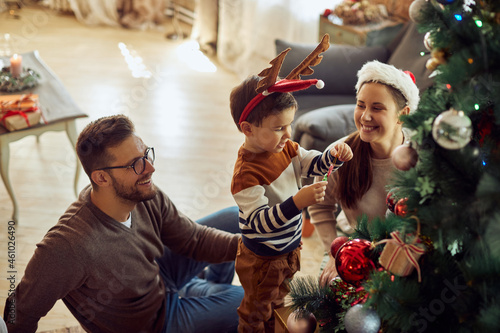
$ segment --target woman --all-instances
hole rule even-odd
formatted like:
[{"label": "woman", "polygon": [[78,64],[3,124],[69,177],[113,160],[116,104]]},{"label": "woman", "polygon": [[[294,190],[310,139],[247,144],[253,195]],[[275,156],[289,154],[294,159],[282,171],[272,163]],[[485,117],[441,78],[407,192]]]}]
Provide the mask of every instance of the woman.
[{"label": "woman", "polygon": [[[337,229],[346,234],[352,233],[359,217],[364,213],[371,219],[385,216],[387,191],[386,186],[394,168],[391,157],[392,151],[410,137],[403,130],[400,116],[416,110],[419,100],[419,92],[411,72],[404,72],[392,66],[376,61],[372,61],[365,64],[358,73],[358,81],[356,85],[357,101],[354,113],[354,118],[357,131],[339,140],[345,142],[351,147],[354,157],[345,166],[329,176],[325,199],[323,202],[310,206],[308,210],[314,225],[323,242],[326,253],[322,267],[325,266],[320,278],[320,284],[326,284],[337,275],[335,264],[330,249],[331,243],[337,236]],[[338,208],[342,210],[336,218]]]}]

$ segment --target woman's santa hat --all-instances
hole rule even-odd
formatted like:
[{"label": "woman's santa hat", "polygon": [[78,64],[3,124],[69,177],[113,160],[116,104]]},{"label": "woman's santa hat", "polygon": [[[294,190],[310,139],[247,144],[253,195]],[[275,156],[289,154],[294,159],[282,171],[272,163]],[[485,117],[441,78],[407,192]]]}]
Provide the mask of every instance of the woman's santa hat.
[{"label": "woman's santa hat", "polygon": [[371,82],[382,83],[393,87],[402,93],[406,100],[411,112],[413,112],[417,109],[419,101],[419,90],[415,83],[415,77],[411,72],[400,70],[393,66],[375,60],[367,63],[357,72],[358,80],[355,87],[357,94],[364,83]]}]

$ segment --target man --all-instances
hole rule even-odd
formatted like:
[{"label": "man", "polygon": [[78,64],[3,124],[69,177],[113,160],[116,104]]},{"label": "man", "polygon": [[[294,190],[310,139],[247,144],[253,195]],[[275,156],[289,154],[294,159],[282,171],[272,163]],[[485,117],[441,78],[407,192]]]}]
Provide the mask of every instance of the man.
[{"label": "man", "polygon": [[[230,285],[234,272],[234,264],[239,236],[206,226],[216,226],[237,231],[238,211],[235,207],[218,212],[196,223],[180,213],[166,195],[153,184],[154,162],[155,157],[154,148],[148,146],[135,134],[133,125],[127,117],[119,115],[99,119],[89,124],[81,133],[77,142],[77,154],[91,182],[38,245],[14,294],[7,300],[4,317],[10,332],[36,332],[38,320],[49,311],[60,298],[85,329],[90,332],[222,332],[235,330],[238,322],[237,308],[243,296],[242,287]],[[225,264],[213,265],[213,269],[205,270],[209,262]],[[205,275],[206,279],[197,278],[200,273]]]}]

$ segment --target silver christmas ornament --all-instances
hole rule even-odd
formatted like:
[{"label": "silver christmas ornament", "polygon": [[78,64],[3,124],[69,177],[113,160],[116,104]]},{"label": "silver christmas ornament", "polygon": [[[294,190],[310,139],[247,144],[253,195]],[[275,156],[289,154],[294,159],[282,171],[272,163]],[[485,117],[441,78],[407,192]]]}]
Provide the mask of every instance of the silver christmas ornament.
[{"label": "silver christmas ornament", "polygon": [[409,9],[409,16],[412,21],[416,23],[420,23],[421,19],[422,21],[421,12],[425,6],[427,6],[430,4],[428,0],[415,0],[410,4]]},{"label": "silver christmas ornament", "polygon": [[368,308],[361,304],[357,304],[347,310],[344,319],[345,328],[348,333],[376,333],[379,331],[381,323],[380,317],[378,315],[373,309]]},{"label": "silver christmas ornament", "polygon": [[433,42],[431,36],[431,32],[429,31],[425,33],[423,42],[425,47],[428,51],[432,51],[433,49]]},{"label": "silver christmas ornament", "polygon": [[470,142],[472,133],[472,123],[469,117],[465,115],[463,111],[458,111],[453,108],[440,114],[435,120],[432,129],[432,135],[434,139],[441,147],[452,150],[460,149],[466,146]]}]

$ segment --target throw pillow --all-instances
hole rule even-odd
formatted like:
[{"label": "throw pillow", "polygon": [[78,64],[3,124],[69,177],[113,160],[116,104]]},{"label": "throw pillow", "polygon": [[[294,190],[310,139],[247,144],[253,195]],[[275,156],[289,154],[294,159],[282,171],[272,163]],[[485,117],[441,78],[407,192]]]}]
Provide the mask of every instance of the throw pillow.
[{"label": "throw pillow", "polygon": [[414,22],[410,22],[407,27],[406,27],[400,40],[387,62],[387,63],[392,65],[399,69],[411,71],[414,75],[416,80],[416,83],[421,93],[433,84],[433,79],[429,77],[432,73],[428,70],[427,70],[425,65],[430,56],[428,54],[422,57],[421,53],[426,51],[423,41],[424,35],[419,33]]}]

